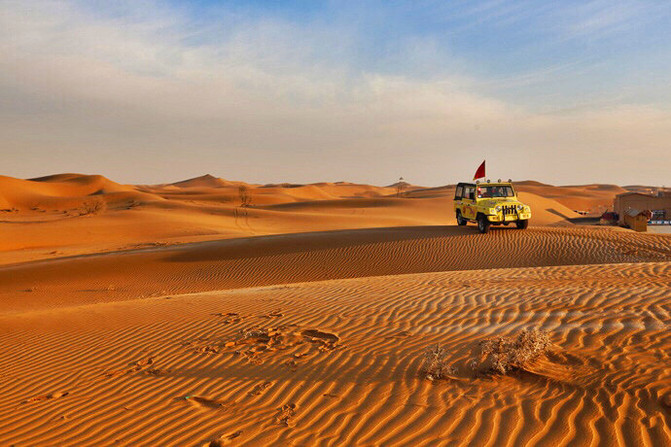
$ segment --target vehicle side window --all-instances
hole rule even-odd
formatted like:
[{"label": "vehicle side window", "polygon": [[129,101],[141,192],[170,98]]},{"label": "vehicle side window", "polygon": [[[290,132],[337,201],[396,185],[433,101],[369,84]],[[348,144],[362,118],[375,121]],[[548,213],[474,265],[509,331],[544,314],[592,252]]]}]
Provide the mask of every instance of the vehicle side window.
[{"label": "vehicle side window", "polygon": [[463,186],[458,186],[456,189],[455,195],[455,199],[461,199],[463,194]]},{"label": "vehicle side window", "polygon": [[464,189],[464,198],[471,199],[469,200],[474,200],[475,198],[475,191],[474,187],[470,186],[466,186]]}]

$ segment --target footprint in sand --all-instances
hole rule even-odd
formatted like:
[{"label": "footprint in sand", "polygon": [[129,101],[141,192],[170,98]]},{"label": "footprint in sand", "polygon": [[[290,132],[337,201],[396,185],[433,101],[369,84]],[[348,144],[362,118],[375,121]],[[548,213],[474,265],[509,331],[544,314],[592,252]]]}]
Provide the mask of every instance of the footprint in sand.
[{"label": "footprint in sand", "polygon": [[284,365],[289,368],[293,371],[296,371],[298,367],[298,362],[292,359],[291,359],[284,362]]},{"label": "footprint in sand", "polygon": [[237,431],[228,435],[223,435],[220,437],[204,443],[201,447],[220,447],[224,445],[227,445],[232,443],[234,439],[238,438],[242,433],[242,431]]},{"label": "footprint in sand", "polygon": [[271,386],[272,386],[272,382],[267,381],[261,384],[257,384],[248,394],[250,396],[254,396],[261,395],[265,390]]},{"label": "footprint in sand", "polygon": [[66,396],[69,395],[69,392],[55,392],[49,394],[35,397],[28,399],[22,403],[28,403],[41,401],[61,398]]},{"label": "footprint in sand", "polygon": [[172,371],[168,369],[151,368],[144,370],[144,373],[148,375],[159,376],[163,376],[168,374]]},{"label": "footprint in sand", "polygon": [[201,354],[210,355],[219,353],[219,348],[216,346],[206,345],[208,346],[202,346],[194,349],[194,352]]},{"label": "footprint in sand", "polygon": [[302,335],[307,338],[309,342],[320,344],[319,349],[323,351],[327,351],[335,349],[340,339],[337,335],[330,333],[317,330],[314,329],[302,330]]},{"label": "footprint in sand", "polygon": [[202,409],[218,410],[221,411],[228,409],[232,404],[200,396],[193,396],[189,395],[184,397],[183,399],[191,403],[195,406]]},{"label": "footprint in sand", "polygon": [[245,319],[245,317],[240,315],[237,313],[228,312],[230,313],[217,313],[213,314],[214,316],[223,317],[226,319],[222,322],[225,324],[237,323]]},{"label": "footprint in sand", "polygon": [[390,335],[384,338],[389,339],[406,338],[411,336],[412,334],[408,331],[403,330]]},{"label": "footprint in sand", "polygon": [[309,329],[307,330],[303,330],[302,333],[305,336],[310,338],[323,340],[330,343],[336,343],[340,340],[338,336],[334,334],[313,329]]},{"label": "footprint in sand", "polygon": [[154,363],[154,357],[148,357],[148,358],[138,361],[130,363],[130,368],[115,370],[110,370],[103,373],[105,377],[111,378],[114,377],[148,369],[148,367]]},{"label": "footprint in sand", "polygon": [[281,408],[279,408],[277,413],[274,418],[275,422],[281,425],[290,426],[290,419],[295,416],[297,405],[294,403],[284,404]]}]

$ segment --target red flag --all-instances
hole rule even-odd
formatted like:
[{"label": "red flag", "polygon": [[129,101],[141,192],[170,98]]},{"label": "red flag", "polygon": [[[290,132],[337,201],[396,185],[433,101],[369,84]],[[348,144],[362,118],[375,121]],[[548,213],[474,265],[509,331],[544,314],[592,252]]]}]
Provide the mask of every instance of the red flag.
[{"label": "red flag", "polygon": [[477,170],[474,176],[473,180],[474,180],[486,177],[485,176],[485,162],[484,160]]}]

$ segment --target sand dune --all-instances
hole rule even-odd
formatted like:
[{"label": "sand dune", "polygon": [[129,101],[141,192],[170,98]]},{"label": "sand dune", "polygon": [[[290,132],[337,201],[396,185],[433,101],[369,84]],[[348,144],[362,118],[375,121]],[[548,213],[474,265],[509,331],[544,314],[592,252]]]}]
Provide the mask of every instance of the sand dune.
[{"label": "sand dune", "polygon": [[[671,442],[669,397],[671,390],[669,307],[670,262],[618,265],[572,266],[438,273],[331,281],[85,306],[63,312],[41,311],[2,317],[2,391],[0,395],[0,444],[33,445],[198,445],[217,438],[237,445],[419,445],[452,444],[475,445],[665,445]],[[528,370],[502,377],[476,376],[468,366],[480,340],[493,335],[513,334],[528,326],[547,329],[553,343],[551,354]],[[450,379],[432,382],[423,378],[421,371],[424,348],[439,342],[449,351],[447,360],[455,369]]]},{"label": "sand dune", "polygon": [[[452,210],[453,185],[431,188],[408,185],[399,198],[397,188],[339,183],[249,185],[208,175],[165,185],[121,185],[101,176],[63,174],[28,180],[0,177],[0,406],[0,445],[122,446],[313,445],[563,445],[671,445],[671,237],[612,228],[573,225],[574,209],[599,208],[622,189],[614,185],[556,186],[520,181],[520,199],[533,207],[530,229],[498,228],[483,236],[473,227],[456,227]],[[548,332],[550,349],[504,376],[483,369],[480,342],[490,337],[514,336],[532,328]],[[424,350],[438,343],[444,348],[445,378],[430,381],[424,369]],[[252,195],[252,206],[240,207],[239,186]]]},{"label": "sand dune", "polygon": [[[88,176],[77,174],[63,174],[29,180],[22,180],[5,177],[0,178],[0,232],[0,264],[46,259],[90,253],[124,250],[138,246],[168,245],[199,241],[250,236],[347,229],[421,225],[453,225],[455,221],[452,209],[453,187],[431,188],[408,187],[403,197],[396,197],[396,188],[344,183],[319,183],[311,185],[251,185],[204,176],[168,185],[141,186],[121,185],[100,176]],[[556,226],[572,226],[568,220],[579,216],[558,202],[532,193],[521,193],[519,197],[534,209],[531,225]],[[241,208],[238,189],[241,184],[246,186],[252,199],[252,207]]]},{"label": "sand dune", "polygon": [[644,235],[631,232],[599,231],[580,229],[536,228],[527,230],[503,229],[483,237],[470,228],[436,226],[358,230],[280,235],[188,244],[172,247],[156,247],[119,253],[80,256],[21,264],[0,268],[0,310],[11,311],[161,295],[333,279],[438,271],[557,265],[660,261],[671,259],[671,239],[665,235]]},{"label": "sand dune", "polygon": [[[19,223],[47,221],[52,222],[101,212],[107,209],[125,209],[145,201],[162,200],[158,197],[150,196],[139,191],[133,186],[121,185],[98,175],[63,174],[28,180],[22,180],[0,175],[0,217],[3,223]],[[8,249],[5,245],[1,248]]]},{"label": "sand dune", "polygon": [[563,186],[553,186],[531,181],[516,182],[516,186],[519,191],[531,193],[550,199],[555,200],[571,210],[578,210],[587,212],[597,216],[608,210],[612,210],[614,196],[628,191],[624,188],[616,185],[595,184],[589,185]]},{"label": "sand dune", "polygon": [[222,188],[234,186],[238,186],[244,184],[241,182],[230,182],[220,178],[215,177],[209,174],[207,174],[202,176],[186,180],[175,182],[170,185],[182,188]]}]

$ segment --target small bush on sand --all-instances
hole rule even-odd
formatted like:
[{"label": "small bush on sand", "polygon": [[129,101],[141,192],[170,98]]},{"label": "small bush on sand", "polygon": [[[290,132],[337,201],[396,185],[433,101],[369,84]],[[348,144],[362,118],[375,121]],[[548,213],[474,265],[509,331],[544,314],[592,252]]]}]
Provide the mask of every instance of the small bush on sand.
[{"label": "small bush on sand", "polygon": [[438,380],[443,378],[447,375],[454,373],[454,368],[447,363],[448,350],[440,345],[435,345],[426,349],[424,355],[424,364],[422,370],[423,375],[430,380]]},{"label": "small bush on sand", "polygon": [[247,207],[251,205],[251,194],[248,187],[245,185],[240,185],[238,189],[240,204],[241,207]]},{"label": "small bush on sand", "polygon": [[81,216],[97,214],[103,213],[106,209],[106,204],[104,200],[100,199],[93,199],[85,202],[82,205],[79,209],[79,215]]},{"label": "small bush on sand", "polygon": [[505,337],[499,336],[482,341],[480,345],[482,360],[481,364],[490,372],[505,374],[513,370],[522,369],[547,351],[551,343],[547,332],[535,330],[524,330],[515,337]]}]

